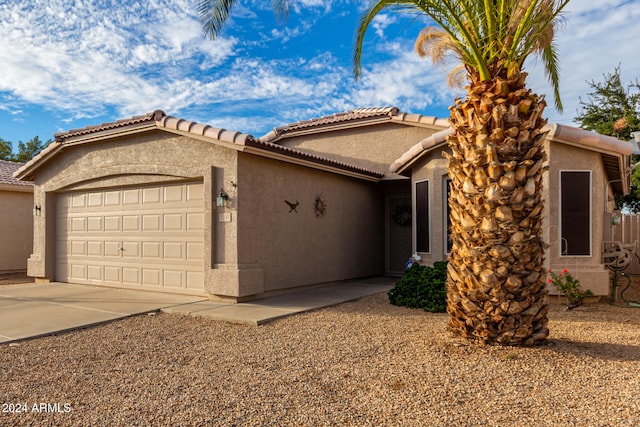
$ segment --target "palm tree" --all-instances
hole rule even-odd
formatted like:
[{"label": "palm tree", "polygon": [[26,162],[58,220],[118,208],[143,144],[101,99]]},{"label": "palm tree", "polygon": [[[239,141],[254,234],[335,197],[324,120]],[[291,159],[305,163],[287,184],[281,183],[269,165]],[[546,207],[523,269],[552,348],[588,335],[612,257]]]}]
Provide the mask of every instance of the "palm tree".
[{"label": "palm tree", "polygon": [[449,203],[453,246],[449,259],[447,285],[447,310],[450,316],[449,327],[458,334],[471,340],[506,345],[532,345],[544,341],[548,335],[546,276],[543,263],[545,245],[541,239],[543,203],[541,192],[546,159],[543,143],[546,120],[541,117],[547,102],[527,88],[523,65],[527,57],[533,54],[541,58],[554,93],[556,108],[563,109],[559,98],[557,57],[553,42],[555,29],[567,0],[480,0],[398,1],[378,0],[363,16],[358,30],[354,55],[354,72],[359,76],[363,40],[369,24],[382,11],[393,6],[400,11],[417,11],[430,18],[434,25],[423,30],[416,41],[417,54],[431,58],[435,63],[442,62],[448,55],[460,61],[460,66],[454,69],[450,77],[463,75],[467,79],[466,99],[456,99],[450,110],[450,122],[454,131],[447,141],[452,153],[448,156],[451,187]]},{"label": "palm tree", "polygon": [[[211,39],[215,39],[219,34],[227,21],[236,2],[235,0],[200,0],[197,6],[197,10],[202,24],[203,33]],[[286,19],[289,11],[289,0],[272,0],[272,7],[277,17]]]}]

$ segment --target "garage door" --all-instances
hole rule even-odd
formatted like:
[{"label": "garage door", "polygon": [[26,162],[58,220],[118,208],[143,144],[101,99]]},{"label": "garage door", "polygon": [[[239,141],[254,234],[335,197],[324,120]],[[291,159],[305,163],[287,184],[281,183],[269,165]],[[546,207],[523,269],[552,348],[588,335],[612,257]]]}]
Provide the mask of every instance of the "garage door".
[{"label": "garage door", "polygon": [[57,213],[57,240],[56,281],[103,285],[140,289],[159,290],[184,293],[202,294],[204,289],[203,269],[204,263],[204,216],[203,183],[182,183],[62,193],[58,196]]}]

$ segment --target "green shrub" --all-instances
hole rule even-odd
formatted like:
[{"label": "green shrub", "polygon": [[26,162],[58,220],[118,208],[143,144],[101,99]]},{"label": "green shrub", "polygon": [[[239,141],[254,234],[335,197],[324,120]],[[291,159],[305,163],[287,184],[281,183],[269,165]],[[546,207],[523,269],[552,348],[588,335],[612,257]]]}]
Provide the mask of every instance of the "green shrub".
[{"label": "green shrub", "polygon": [[388,293],[390,304],[412,308],[422,308],[426,311],[431,312],[446,312],[446,281],[447,261],[440,261],[434,263],[433,267],[420,265],[416,263],[406,270],[402,277]]}]

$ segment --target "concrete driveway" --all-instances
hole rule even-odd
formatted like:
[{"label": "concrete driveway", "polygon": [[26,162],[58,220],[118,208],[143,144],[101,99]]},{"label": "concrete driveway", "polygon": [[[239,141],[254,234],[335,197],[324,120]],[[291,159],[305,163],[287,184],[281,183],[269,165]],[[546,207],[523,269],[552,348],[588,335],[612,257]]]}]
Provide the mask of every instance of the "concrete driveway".
[{"label": "concrete driveway", "polygon": [[57,332],[74,329],[125,317],[159,310],[176,305],[197,302],[206,300],[200,297],[119,289],[62,283],[38,284],[23,284],[0,286],[0,343],[50,334]]},{"label": "concrete driveway", "polygon": [[254,325],[258,325],[297,313],[334,305],[391,289],[395,279],[387,277],[374,277],[313,288],[238,304],[216,303],[203,297],[62,283],[36,284],[32,283],[0,286],[0,343],[41,336],[84,327],[143,313],[159,311],[204,317],[215,320]]}]

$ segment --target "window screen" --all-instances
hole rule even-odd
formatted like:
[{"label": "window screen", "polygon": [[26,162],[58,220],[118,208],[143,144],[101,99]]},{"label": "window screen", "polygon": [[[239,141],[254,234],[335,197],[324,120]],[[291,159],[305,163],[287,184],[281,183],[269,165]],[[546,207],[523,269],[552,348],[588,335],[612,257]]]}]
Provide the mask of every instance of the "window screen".
[{"label": "window screen", "polygon": [[561,171],[561,247],[562,255],[573,256],[591,256],[591,171]]},{"label": "window screen", "polygon": [[416,252],[430,252],[429,220],[429,181],[423,181],[415,184],[416,217]]}]

